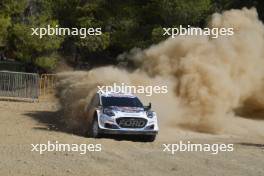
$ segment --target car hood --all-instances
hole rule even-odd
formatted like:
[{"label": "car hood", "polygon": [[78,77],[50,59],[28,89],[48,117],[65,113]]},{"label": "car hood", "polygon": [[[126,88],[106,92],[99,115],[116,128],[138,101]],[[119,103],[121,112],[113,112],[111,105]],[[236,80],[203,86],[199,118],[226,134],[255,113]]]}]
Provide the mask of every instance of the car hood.
[{"label": "car hood", "polygon": [[121,112],[128,113],[137,113],[144,112],[144,108],[138,107],[124,107],[112,106],[108,108],[113,109],[111,110]]}]

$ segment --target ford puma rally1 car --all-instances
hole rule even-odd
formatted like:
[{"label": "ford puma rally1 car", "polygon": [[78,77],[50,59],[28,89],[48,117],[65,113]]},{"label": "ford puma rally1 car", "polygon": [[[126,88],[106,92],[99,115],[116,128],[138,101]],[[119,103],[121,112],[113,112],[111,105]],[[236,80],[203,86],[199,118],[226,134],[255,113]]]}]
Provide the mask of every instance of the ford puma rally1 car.
[{"label": "ford puma rally1 car", "polygon": [[106,92],[98,91],[92,99],[87,112],[89,117],[93,117],[89,124],[89,128],[88,135],[91,137],[98,137],[102,134],[118,134],[137,135],[141,136],[145,140],[150,142],[154,141],[156,136],[158,132],[158,128],[157,117],[155,112],[151,110],[151,104],[148,106],[143,106],[141,102],[137,96],[131,94],[110,92]]}]

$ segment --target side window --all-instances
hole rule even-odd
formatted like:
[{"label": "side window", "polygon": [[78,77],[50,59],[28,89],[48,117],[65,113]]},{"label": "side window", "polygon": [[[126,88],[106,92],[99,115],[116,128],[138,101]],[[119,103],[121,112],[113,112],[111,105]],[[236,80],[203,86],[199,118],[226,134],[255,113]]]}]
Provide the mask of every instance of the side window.
[{"label": "side window", "polygon": [[96,93],[93,97],[91,101],[91,105],[92,107],[96,107],[99,106],[100,102],[99,99],[99,95]]},{"label": "side window", "polygon": [[100,104],[100,99],[98,93],[96,93],[94,103],[95,106],[99,106]]}]

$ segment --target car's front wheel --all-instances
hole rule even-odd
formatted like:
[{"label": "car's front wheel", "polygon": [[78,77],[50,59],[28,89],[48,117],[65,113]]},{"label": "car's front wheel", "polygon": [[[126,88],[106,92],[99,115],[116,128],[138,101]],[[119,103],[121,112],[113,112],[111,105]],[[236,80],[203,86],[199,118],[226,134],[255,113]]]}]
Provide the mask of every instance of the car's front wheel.
[{"label": "car's front wheel", "polygon": [[99,138],[100,136],[100,131],[98,123],[98,119],[95,117],[91,124],[89,131],[89,132],[88,136],[94,138]]}]

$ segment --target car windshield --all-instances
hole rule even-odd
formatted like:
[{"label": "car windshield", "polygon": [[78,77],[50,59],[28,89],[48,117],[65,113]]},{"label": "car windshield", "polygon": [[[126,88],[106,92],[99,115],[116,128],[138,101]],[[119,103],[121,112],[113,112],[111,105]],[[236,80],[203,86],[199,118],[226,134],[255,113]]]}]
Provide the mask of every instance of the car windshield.
[{"label": "car windshield", "polygon": [[143,105],[137,97],[102,97],[102,102],[103,106],[112,106],[129,107],[143,107]]}]

